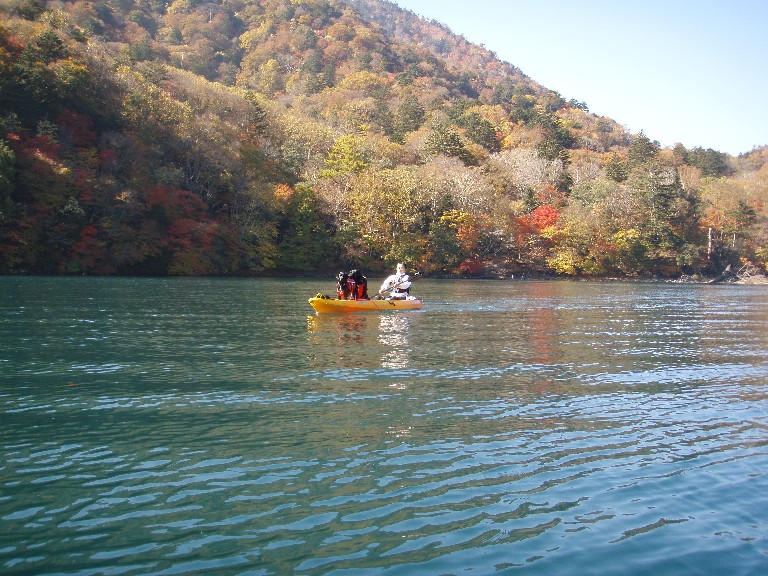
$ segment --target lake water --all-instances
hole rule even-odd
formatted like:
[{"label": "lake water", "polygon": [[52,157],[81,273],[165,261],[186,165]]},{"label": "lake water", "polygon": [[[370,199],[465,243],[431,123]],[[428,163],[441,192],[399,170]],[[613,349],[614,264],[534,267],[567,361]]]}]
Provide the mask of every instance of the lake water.
[{"label": "lake water", "polygon": [[768,574],[768,287],[613,283],[419,280],[414,289],[426,302],[423,311],[315,316],[306,299],[319,291],[333,293],[334,280],[54,278],[5,278],[0,278],[0,568],[3,575],[473,575],[506,574],[749,575]]}]

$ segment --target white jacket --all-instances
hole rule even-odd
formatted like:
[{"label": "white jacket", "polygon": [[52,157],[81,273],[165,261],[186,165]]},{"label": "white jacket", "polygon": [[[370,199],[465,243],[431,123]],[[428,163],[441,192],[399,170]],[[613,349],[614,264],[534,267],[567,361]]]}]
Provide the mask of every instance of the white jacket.
[{"label": "white jacket", "polygon": [[411,285],[410,279],[408,274],[394,274],[385,279],[385,280],[382,284],[379,292],[383,292],[391,290],[393,294],[398,294],[407,293]]}]

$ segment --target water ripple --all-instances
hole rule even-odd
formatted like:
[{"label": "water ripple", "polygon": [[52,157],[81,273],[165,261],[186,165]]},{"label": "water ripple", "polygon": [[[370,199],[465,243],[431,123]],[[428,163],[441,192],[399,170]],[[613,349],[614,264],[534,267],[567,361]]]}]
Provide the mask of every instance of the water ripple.
[{"label": "water ripple", "polygon": [[38,279],[39,285],[25,285],[1,311],[0,336],[9,344],[0,361],[0,568],[8,575],[187,574],[422,575],[510,572],[523,568],[539,573],[655,574],[757,574],[768,570],[764,495],[768,489],[767,297],[724,289],[563,283],[461,283],[435,284],[430,306],[419,314],[316,317],[288,305],[309,289],[309,281],[184,282],[143,280],[81,282]]}]

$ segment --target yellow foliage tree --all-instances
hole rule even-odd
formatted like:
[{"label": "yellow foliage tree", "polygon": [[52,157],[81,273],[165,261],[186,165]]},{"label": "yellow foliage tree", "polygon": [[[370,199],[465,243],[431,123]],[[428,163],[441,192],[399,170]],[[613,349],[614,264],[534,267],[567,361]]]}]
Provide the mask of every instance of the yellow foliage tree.
[{"label": "yellow foliage tree", "polygon": [[333,146],[326,157],[326,161],[327,169],[320,173],[320,178],[328,178],[344,174],[355,174],[359,173],[366,168],[367,164],[360,150],[360,138],[352,134],[348,134],[340,137]]}]

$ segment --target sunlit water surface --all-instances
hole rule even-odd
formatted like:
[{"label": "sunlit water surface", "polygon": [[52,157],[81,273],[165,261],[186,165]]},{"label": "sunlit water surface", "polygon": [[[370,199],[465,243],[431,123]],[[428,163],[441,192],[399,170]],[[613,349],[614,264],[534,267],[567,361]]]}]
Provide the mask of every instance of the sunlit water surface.
[{"label": "sunlit water surface", "polygon": [[166,279],[0,278],[0,573],[7,575],[184,575],[188,574],[307,575],[569,574],[768,575],[768,291],[765,287],[556,282],[419,281],[416,287],[427,303],[422,311],[315,316],[305,299],[319,291],[332,292],[332,281]]}]

